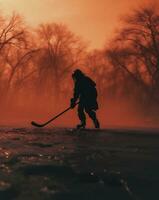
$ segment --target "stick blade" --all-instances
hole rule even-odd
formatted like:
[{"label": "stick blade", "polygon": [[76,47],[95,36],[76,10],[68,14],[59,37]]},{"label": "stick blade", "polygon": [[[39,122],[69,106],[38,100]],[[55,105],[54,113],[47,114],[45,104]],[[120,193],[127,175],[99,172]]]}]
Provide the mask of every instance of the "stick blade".
[{"label": "stick blade", "polygon": [[44,126],[33,121],[31,123],[32,126],[41,127],[42,127]]}]

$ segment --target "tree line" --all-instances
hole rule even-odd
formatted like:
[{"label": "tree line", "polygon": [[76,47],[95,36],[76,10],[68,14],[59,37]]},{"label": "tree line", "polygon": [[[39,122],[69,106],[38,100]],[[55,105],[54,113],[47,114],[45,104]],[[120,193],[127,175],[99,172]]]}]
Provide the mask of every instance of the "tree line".
[{"label": "tree line", "polygon": [[46,104],[50,106],[54,109],[59,102],[63,102],[70,98],[72,84],[70,76],[73,69],[81,68],[95,79],[98,89],[100,102],[104,104],[107,98],[121,98],[130,99],[136,101],[141,108],[147,107],[149,112],[155,111],[159,102],[159,15],[157,11],[154,7],[149,6],[132,11],[129,15],[125,15],[122,19],[122,25],[114,35],[107,45],[103,45],[103,49],[88,50],[87,43],[80,37],[74,33],[64,24],[52,22],[53,23],[44,23],[35,28],[29,27],[19,15],[14,13],[10,18],[0,17],[0,92],[1,96],[0,101],[4,108],[13,106],[28,107],[36,103],[36,107]]}]

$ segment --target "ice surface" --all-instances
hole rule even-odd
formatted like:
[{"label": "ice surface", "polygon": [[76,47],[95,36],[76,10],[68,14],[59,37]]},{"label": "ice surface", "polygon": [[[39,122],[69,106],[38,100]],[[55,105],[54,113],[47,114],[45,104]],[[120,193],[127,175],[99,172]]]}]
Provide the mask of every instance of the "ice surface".
[{"label": "ice surface", "polygon": [[23,128],[10,128],[4,127],[0,129],[0,199],[35,200],[63,200],[67,199],[72,200],[89,200],[106,200],[104,199],[115,200],[119,199],[126,200],[132,199],[139,200],[159,199],[158,189],[159,183],[159,135],[157,130],[133,130],[123,129],[91,130],[77,131],[65,128],[45,128],[41,129]]}]

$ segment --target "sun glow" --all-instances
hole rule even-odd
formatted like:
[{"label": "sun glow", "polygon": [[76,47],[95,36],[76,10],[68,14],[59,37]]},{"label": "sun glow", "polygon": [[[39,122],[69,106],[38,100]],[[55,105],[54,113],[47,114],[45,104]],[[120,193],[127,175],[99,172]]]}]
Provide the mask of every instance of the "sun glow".
[{"label": "sun glow", "polygon": [[[136,0],[132,1],[122,0],[115,1],[117,0],[81,0],[79,1],[71,0],[14,0],[0,0],[0,8],[2,12],[8,15],[15,11],[23,15],[26,21],[33,26],[43,22],[59,22],[66,23],[71,29],[71,30],[80,35],[86,40],[90,41],[91,47],[95,48],[102,47],[104,42],[108,41],[111,37],[114,30],[118,25],[119,16],[128,12],[134,8],[138,6],[142,6],[146,2],[153,2],[150,0]],[[154,0],[155,3],[159,0]]]}]

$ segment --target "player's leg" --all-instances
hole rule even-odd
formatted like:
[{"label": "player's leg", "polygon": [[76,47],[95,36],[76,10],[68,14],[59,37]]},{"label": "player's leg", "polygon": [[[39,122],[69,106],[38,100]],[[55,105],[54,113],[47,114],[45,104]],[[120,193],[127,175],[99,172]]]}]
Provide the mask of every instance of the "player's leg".
[{"label": "player's leg", "polygon": [[78,126],[77,124],[77,128],[85,128],[86,124],[86,117],[84,112],[84,108],[83,104],[79,104],[78,107],[78,116],[81,122]]},{"label": "player's leg", "polygon": [[95,128],[100,128],[100,125],[98,120],[96,116],[96,112],[95,111],[91,109],[85,108],[86,113],[87,113],[92,120],[94,124]]}]

